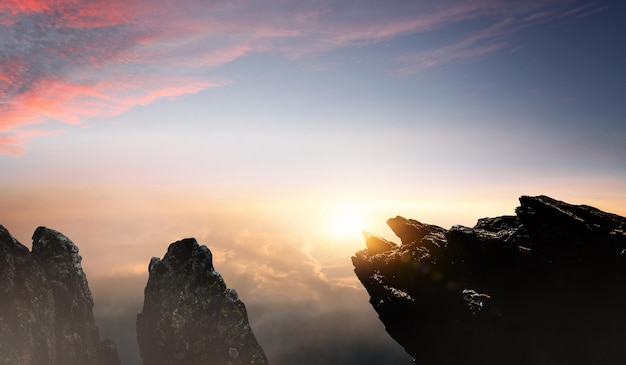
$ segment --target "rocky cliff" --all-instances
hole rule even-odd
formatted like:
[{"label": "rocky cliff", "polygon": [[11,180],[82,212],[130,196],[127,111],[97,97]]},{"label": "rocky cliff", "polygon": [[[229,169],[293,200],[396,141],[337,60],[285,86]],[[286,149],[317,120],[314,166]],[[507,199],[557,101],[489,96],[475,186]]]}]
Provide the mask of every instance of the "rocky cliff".
[{"label": "rocky cliff", "polygon": [[257,342],[248,322],[246,308],[233,289],[228,289],[220,274],[214,270],[211,251],[206,247],[198,245],[195,239],[185,239],[171,244],[162,260],[153,257],[149,265],[149,278],[145,291],[144,308],[137,318],[137,336],[143,363],[149,365],[182,364],[230,365],[267,364],[266,356]]},{"label": "rocky cliff", "polygon": [[626,357],[626,218],[583,205],[572,205],[543,196],[532,197],[522,196],[515,215],[480,219],[474,227],[453,226],[450,230],[400,217],[389,219],[388,224],[401,241],[399,245],[371,234],[366,234],[366,249],[359,252],[352,258],[356,274],[371,296],[370,301],[390,335],[420,364],[623,364]]},{"label": "rocky cliff", "polygon": [[86,277],[82,269],[77,247],[67,237],[56,231],[40,226],[33,235],[33,248],[31,252],[14,238],[10,234],[4,227],[0,225],[0,364],[14,364],[111,365],[120,364],[113,341],[101,341],[93,316],[93,301]]},{"label": "rocky cliff", "polygon": [[[94,304],[77,246],[61,233],[41,226],[34,232],[32,252],[18,241],[0,224],[0,365],[57,365],[120,365],[115,345],[111,340],[101,341],[93,316]],[[137,337],[144,364],[204,364],[208,365],[267,364],[267,360],[249,325],[245,306],[233,289],[228,289],[219,273],[214,270],[211,253],[206,246],[199,246],[194,239],[185,239],[170,245],[164,259],[153,258],[149,266],[150,277],[145,292],[144,309],[137,319]]]}]

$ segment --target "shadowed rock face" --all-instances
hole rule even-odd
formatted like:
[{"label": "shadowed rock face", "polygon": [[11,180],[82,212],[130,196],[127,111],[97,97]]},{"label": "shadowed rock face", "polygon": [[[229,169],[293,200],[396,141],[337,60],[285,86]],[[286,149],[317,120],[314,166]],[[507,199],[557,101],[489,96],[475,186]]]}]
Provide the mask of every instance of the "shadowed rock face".
[{"label": "shadowed rock face", "polygon": [[171,364],[213,364],[217,365],[254,364],[267,364],[267,360],[249,325],[245,307],[235,291],[227,288],[220,274],[213,269],[212,254],[206,246],[199,246],[195,239],[186,239],[171,244],[163,259],[153,258],[149,266],[149,278],[145,291],[145,299],[143,309],[137,318],[137,334],[140,351],[144,364],[150,365]]},{"label": "shadowed rock face", "polygon": [[523,196],[514,216],[480,219],[474,228],[455,226],[449,230],[400,217],[389,219],[388,224],[401,240],[400,246],[370,234],[366,235],[366,249],[359,252],[352,258],[356,274],[371,296],[370,301],[390,335],[420,364],[622,364],[626,359],[626,219],[588,206],[571,205],[544,196],[532,197]]},{"label": "shadowed rock face", "polygon": [[75,364],[114,365],[119,363],[115,346],[111,340],[101,342],[93,316],[93,301],[86,278],[81,266],[81,258],[78,253],[78,249],[69,239],[58,232],[44,227],[38,227],[33,237],[33,251],[29,252],[27,248],[14,239],[4,227],[0,226],[0,364]]},{"label": "shadowed rock face", "polygon": [[0,364],[45,364],[56,358],[55,318],[54,299],[51,290],[47,284],[47,279],[38,264],[33,260],[28,249],[12,237],[4,227],[0,225]]}]

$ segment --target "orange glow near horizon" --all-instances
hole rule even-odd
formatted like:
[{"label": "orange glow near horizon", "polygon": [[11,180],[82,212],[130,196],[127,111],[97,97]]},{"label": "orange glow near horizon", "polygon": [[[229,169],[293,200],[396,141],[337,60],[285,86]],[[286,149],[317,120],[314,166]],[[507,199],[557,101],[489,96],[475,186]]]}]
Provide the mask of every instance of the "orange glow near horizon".
[{"label": "orange glow near horizon", "polygon": [[[518,195],[511,192],[487,193],[471,198],[460,196],[383,196],[368,199],[365,194],[348,199],[338,194],[319,194],[288,192],[247,192],[217,190],[209,192],[195,186],[179,186],[175,188],[144,187],[138,182],[122,186],[107,181],[85,185],[52,186],[49,180],[45,189],[35,184],[5,189],[0,199],[4,214],[0,218],[0,222],[19,240],[29,248],[31,234],[39,224],[61,231],[79,246],[85,270],[90,277],[109,278],[133,277],[146,275],[148,262],[152,256],[163,257],[170,243],[192,236],[215,252],[216,268],[232,277],[249,277],[264,283],[264,287],[277,286],[271,291],[279,292],[278,287],[290,280],[306,280],[293,275],[299,263],[305,262],[314,274],[310,280],[322,280],[335,285],[357,285],[349,258],[356,252],[365,248],[361,231],[366,231],[396,242],[397,238],[386,224],[386,220],[397,215],[446,228],[456,224],[473,226],[479,218],[514,214]],[[561,196],[544,193],[573,204],[587,204],[612,213],[625,215],[625,198],[581,196],[564,191]],[[272,267],[273,272],[265,271],[262,267]],[[306,292],[306,286],[299,286],[295,286]]]}]

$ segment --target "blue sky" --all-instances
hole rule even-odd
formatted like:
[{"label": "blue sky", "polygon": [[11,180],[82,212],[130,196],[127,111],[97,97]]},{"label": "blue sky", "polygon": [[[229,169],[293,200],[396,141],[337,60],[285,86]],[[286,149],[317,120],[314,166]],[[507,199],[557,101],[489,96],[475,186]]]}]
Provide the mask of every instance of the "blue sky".
[{"label": "blue sky", "polygon": [[[111,1],[64,0],[55,2],[11,0],[0,4],[0,202],[0,222],[25,244],[37,225],[46,225],[65,233],[79,245],[96,299],[104,298],[95,313],[104,323],[116,323],[139,312],[148,261],[178,239],[192,235],[212,249],[227,282],[251,307],[251,320],[273,363],[292,361],[306,339],[294,337],[287,323],[296,317],[323,333],[333,331],[337,316],[353,312],[352,334],[377,333],[358,340],[379,349],[370,358],[399,360],[404,354],[384,333],[352,271],[349,256],[363,247],[360,229],[390,236],[384,220],[397,214],[446,227],[455,224],[473,225],[478,217],[511,214],[521,194],[544,194],[573,203],[587,204],[625,216],[626,212],[626,89],[626,6],[617,1],[391,1],[347,1],[337,2],[249,1],[213,2],[159,0]],[[137,359],[132,326],[105,327],[103,332],[119,336],[128,364]],[[278,315],[270,311],[276,300],[293,309]],[[358,346],[346,341],[343,364]],[[114,290],[120,280],[129,285],[122,295]],[[291,336],[290,345],[277,345]]]}]

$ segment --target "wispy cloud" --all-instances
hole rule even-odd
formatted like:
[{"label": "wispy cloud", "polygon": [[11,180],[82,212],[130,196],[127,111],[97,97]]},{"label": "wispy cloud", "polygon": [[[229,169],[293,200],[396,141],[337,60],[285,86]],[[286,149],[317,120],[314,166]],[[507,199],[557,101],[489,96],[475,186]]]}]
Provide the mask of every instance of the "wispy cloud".
[{"label": "wispy cloud", "polygon": [[475,32],[454,43],[429,50],[403,55],[398,58],[404,66],[398,70],[400,74],[409,74],[417,72],[427,68],[434,67],[456,62],[464,62],[483,57],[486,55],[500,50],[506,46],[506,33],[508,33],[512,21],[508,18],[493,25]]},{"label": "wispy cloud", "polygon": [[37,129],[25,131],[19,130],[15,131],[10,135],[0,135],[0,154],[19,155],[25,152],[25,148],[24,146],[25,142],[32,138],[55,134],[59,133],[59,130],[51,131],[42,131]]},{"label": "wispy cloud", "polygon": [[575,7],[567,12],[566,15],[573,15],[579,17],[584,17],[589,16],[598,12],[608,9],[608,5],[601,3],[600,4],[596,1],[585,3],[583,5]]},{"label": "wispy cloud", "polygon": [[524,21],[529,22],[536,21],[540,21],[551,17],[553,12],[549,11],[538,11],[540,12],[533,13],[524,18]]},{"label": "wispy cloud", "polygon": [[[456,43],[425,51],[408,53],[400,57],[403,72],[415,72],[427,67],[479,58],[499,50],[506,45],[506,36],[524,20],[528,23],[544,19],[550,5],[568,5],[568,0],[539,1],[445,0],[434,4],[400,1],[381,3],[373,0],[300,2],[282,0],[211,2],[196,0],[61,0],[52,2],[43,0],[5,0],[0,5],[0,135],[1,153],[18,150],[25,139],[20,137],[20,131],[50,122],[80,124],[93,117],[110,117],[140,105],[148,104],[160,98],[172,98],[223,85],[227,81],[208,78],[206,71],[255,52],[270,52],[293,58],[317,55],[336,48],[363,46],[399,37],[426,32],[465,20],[484,18],[492,25],[476,30]],[[595,9],[581,6],[579,11],[572,5],[564,10],[578,15]]]},{"label": "wispy cloud", "polygon": [[224,84],[224,81],[210,80],[197,74],[201,65],[209,66],[227,62],[245,53],[245,48],[215,47],[209,52],[191,54],[192,60],[203,64],[190,66],[183,63],[176,49],[184,49],[184,43],[193,38],[191,29],[180,29],[184,19],[168,19],[166,13],[172,5],[165,1],[154,11],[155,5],[144,1],[92,1],[65,0],[56,2],[38,1],[7,1],[0,4],[0,117],[1,153],[23,151],[23,128],[52,121],[79,125],[91,117],[111,117],[135,106],[148,104],[159,98],[173,98]]},{"label": "wispy cloud", "polygon": [[[565,17],[602,10],[602,7],[593,4],[589,4],[576,7],[577,1],[529,1],[525,2],[509,1],[502,1],[499,5],[491,1],[477,2],[479,11],[472,12],[473,18],[478,18],[478,14],[488,24],[462,35],[455,41],[424,50],[404,54],[397,57],[401,66],[397,70],[399,74],[403,75],[416,73],[428,68],[455,63],[467,62],[482,58],[490,54],[506,49],[509,45],[509,40],[513,35],[530,26],[546,23]],[[515,45],[506,51],[511,54],[524,47],[524,45]]]}]

